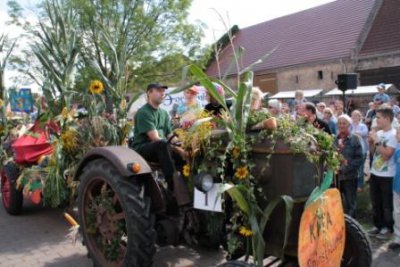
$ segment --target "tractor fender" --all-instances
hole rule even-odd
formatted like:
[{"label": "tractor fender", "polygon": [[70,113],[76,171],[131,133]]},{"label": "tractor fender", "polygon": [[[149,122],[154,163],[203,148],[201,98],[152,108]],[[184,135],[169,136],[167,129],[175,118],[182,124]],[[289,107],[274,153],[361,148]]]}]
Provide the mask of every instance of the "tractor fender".
[{"label": "tractor fender", "polygon": [[[149,195],[152,200],[152,207],[153,211],[161,211],[165,209],[165,205],[160,188],[156,182],[152,177],[152,171],[150,167],[144,158],[139,154],[135,151],[129,148],[120,146],[109,146],[107,147],[98,147],[91,150],[84,156],[79,165],[75,173],[74,180],[78,180],[79,177],[84,167],[90,162],[94,160],[102,158],[108,160],[118,171],[122,176],[127,177],[132,177],[132,179],[136,179],[133,177],[143,177],[149,175],[144,179]],[[134,173],[126,167],[128,164],[133,162],[141,164],[140,170],[138,173]]]},{"label": "tractor fender", "polygon": [[[95,159],[102,158],[107,160],[112,163],[114,167],[118,170],[121,175],[126,177],[134,175],[151,174],[152,171],[150,167],[142,156],[132,149],[120,146],[109,146],[107,147],[97,147],[91,150],[85,154],[78,167],[75,174],[75,180],[78,178],[84,167],[89,162]],[[128,164],[134,162],[139,163],[141,167],[139,173],[134,173],[126,167]]]}]

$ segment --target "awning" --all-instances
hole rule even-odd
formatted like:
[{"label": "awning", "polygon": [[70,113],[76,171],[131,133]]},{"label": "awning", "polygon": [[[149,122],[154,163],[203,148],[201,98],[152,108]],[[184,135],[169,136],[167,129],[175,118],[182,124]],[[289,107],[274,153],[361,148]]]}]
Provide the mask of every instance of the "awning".
[{"label": "awning", "polygon": [[[355,89],[348,90],[344,93],[347,95],[355,95],[370,94],[374,94],[378,93],[377,86],[378,85],[371,85],[367,86],[360,86]],[[329,96],[342,95],[342,91],[336,88],[326,93],[325,96]],[[386,92],[397,92],[399,93],[393,84],[385,84]]]},{"label": "awning", "polygon": [[[268,98],[273,99],[282,99],[295,98],[295,92],[297,91],[283,91],[285,92],[280,92]],[[312,89],[310,90],[303,90],[304,96],[306,98],[310,98],[315,96],[319,94],[324,90],[320,89]]]}]

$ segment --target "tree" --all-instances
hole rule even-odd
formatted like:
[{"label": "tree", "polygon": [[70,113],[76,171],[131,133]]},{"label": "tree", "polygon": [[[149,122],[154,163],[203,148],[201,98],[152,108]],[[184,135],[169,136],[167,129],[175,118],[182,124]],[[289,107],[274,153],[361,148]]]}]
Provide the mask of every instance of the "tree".
[{"label": "tree", "polygon": [[167,54],[178,53],[185,53],[189,56],[199,47],[201,34],[200,29],[186,22],[191,0],[138,0],[134,1],[114,0],[67,0],[66,4],[71,6],[78,12],[81,35],[84,39],[85,46],[83,52],[83,56],[86,67],[92,65],[94,61],[97,68],[110,83],[109,85],[117,84],[117,80],[125,75],[138,76],[134,73],[127,73],[127,65],[131,66],[131,70],[147,64],[147,60],[152,57],[161,58]]},{"label": "tree", "polygon": [[16,41],[12,42],[10,42],[7,35],[3,34],[1,35],[0,36],[0,84],[0,98],[4,98],[3,97],[5,87],[4,82],[4,72],[7,65],[8,60],[14,47],[15,47]]}]

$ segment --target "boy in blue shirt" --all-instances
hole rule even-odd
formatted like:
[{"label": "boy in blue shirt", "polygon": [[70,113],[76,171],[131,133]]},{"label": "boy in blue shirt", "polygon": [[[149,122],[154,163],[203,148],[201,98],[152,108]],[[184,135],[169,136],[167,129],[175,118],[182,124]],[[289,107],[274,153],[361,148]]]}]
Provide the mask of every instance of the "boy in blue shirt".
[{"label": "boy in blue shirt", "polygon": [[393,209],[394,225],[394,234],[392,243],[389,244],[389,248],[394,250],[400,248],[400,129],[397,129],[396,138],[398,142],[399,142],[394,156],[395,158],[396,167],[396,171],[393,182],[393,203],[394,211]]}]

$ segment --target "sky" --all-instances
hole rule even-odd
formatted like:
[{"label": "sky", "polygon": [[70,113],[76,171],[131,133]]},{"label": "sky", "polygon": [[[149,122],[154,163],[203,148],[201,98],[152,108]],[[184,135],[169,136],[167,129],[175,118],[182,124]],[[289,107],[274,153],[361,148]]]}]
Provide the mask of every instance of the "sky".
[{"label": "sky", "polygon": [[[210,44],[219,39],[226,31],[226,27],[217,13],[221,15],[228,28],[233,25],[238,25],[240,29],[269,20],[297,12],[330,2],[335,0],[246,0],[242,1],[224,0],[193,0],[192,5],[189,11],[189,22],[204,24],[203,30],[205,35],[202,41],[204,45]],[[0,34],[4,33],[8,33],[11,37],[16,38],[21,34],[21,30],[5,25],[8,18],[7,11],[7,0],[0,0]],[[39,0],[17,0],[21,5],[28,8],[33,6]],[[9,76],[17,74],[10,71],[6,72],[6,87],[13,85]],[[27,12],[28,20],[30,16],[34,17],[34,12]]]}]

